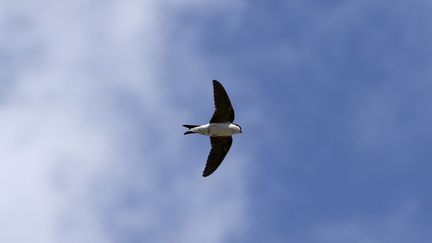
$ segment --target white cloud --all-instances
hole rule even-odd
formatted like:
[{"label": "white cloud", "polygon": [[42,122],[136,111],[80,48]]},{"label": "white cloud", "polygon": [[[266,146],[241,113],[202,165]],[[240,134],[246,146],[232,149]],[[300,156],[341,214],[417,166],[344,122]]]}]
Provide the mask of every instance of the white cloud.
[{"label": "white cloud", "polygon": [[[0,63],[14,63],[6,82],[11,83],[6,96],[0,105],[0,192],[4,195],[0,200],[0,242],[133,242],[138,239],[153,242],[220,242],[244,228],[245,216],[245,197],[243,172],[244,156],[233,152],[222,174],[205,179],[200,176],[207,150],[195,155],[185,141],[195,141],[199,138],[183,137],[179,127],[187,112],[167,96],[176,89],[176,83],[163,82],[163,71],[174,71],[163,64],[171,48],[165,45],[172,19],[164,15],[164,8],[156,1],[130,1],[107,2],[92,1],[54,2],[30,1],[16,2],[1,2],[0,36],[12,36],[0,40],[0,51],[15,59],[0,58]],[[197,52],[188,59],[205,67]],[[185,38],[181,46],[192,50]],[[201,146],[206,150],[209,146],[207,139],[202,138],[206,144]],[[176,55],[185,54],[183,50],[177,50]],[[201,70],[189,70],[194,74]]]}]

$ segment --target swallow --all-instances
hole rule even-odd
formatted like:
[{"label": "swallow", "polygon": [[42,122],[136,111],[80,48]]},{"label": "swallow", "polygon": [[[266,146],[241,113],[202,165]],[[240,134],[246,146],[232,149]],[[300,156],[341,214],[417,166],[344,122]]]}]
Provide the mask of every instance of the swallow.
[{"label": "swallow", "polygon": [[220,165],[230,149],[232,144],[232,135],[242,133],[242,129],[240,125],[234,123],[235,113],[228,95],[225,89],[219,81],[213,79],[213,90],[215,109],[212,117],[208,123],[203,125],[182,125],[189,129],[183,135],[192,134],[200,134],[210,137],[211,149],[207,159],[206,165],[203,173],[203,177],[206,177],[212,174]]}]

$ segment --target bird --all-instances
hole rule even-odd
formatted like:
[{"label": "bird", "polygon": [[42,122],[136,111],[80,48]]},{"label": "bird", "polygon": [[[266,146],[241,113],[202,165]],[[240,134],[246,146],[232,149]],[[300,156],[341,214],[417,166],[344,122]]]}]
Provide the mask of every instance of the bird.
[{"label": "bird", "polygon": [[211,137],[210,138],[211,147],[202,176],[206,177],[212,174],[220,165],[230,149],[232,144],[232,135],[242,133],[242,129],[240,125],[234,123],[235,113],[228,95],[225,89],[218,80],[213,80],[213,91],[215,110],[209,122],[209,123],[201,125],[182,125],[189,129],[183,135],[192,134],[199,134]]}]

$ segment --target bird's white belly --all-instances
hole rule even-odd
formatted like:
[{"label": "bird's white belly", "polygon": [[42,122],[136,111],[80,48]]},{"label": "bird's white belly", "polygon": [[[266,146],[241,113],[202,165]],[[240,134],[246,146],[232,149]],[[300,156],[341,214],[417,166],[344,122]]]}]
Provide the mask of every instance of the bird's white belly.
[{"label": "bird's white belly", "polygon": [[232,135],[232,131],[230,128],[230,123],[211,123],[209,126],[209,135],[214,137],[219,136],[230,136]]}]

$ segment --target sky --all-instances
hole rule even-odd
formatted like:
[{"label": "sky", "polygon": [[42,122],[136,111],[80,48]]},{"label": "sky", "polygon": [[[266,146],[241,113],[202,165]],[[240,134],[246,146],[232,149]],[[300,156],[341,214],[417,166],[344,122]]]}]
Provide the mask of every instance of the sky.
[{"label": "sky", "polygon": [[[432,196],[430,192],[432,165],[432,70],[432,2],[427,0],[289,1],[132,0],[112,1],[88,0],[64,1],[32,0],[0,1],[0,242],[67,243],[207,242],[212,243],[257,242],[329,243],[340,242],[367,243],[432,242]],[[236,112],[236,122],[242,126],[243,134],[235,136],[231,150],[218,170],[208,178],[201,177],[210,147],[209,138],[196,135],[183,136],[183,124],[207,123],[213,112],[212,79],[219,79],[227,90]]]}]

